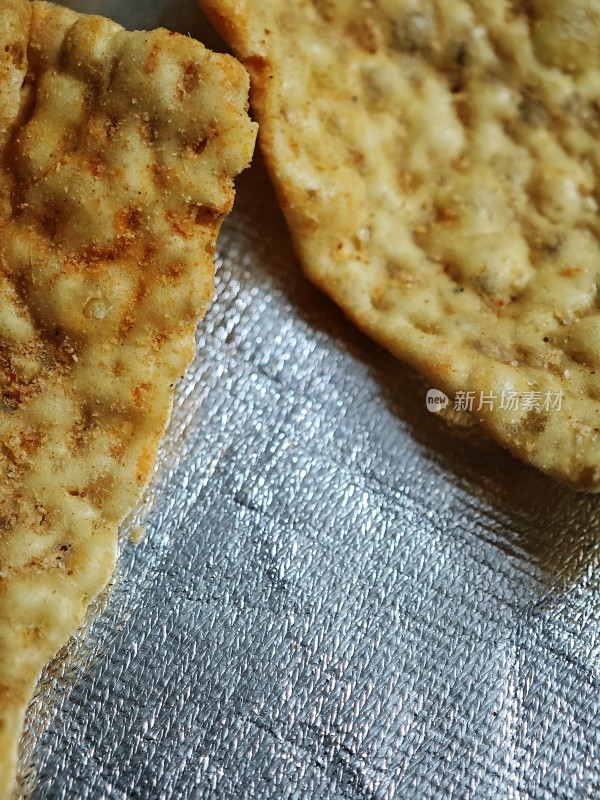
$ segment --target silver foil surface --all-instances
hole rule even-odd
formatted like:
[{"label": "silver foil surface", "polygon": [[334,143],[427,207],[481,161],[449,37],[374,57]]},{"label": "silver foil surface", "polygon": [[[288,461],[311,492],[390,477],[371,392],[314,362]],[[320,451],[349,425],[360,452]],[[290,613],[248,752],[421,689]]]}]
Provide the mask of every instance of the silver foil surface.
[{"label": "silver foil surface", "polygon": [[[198,354],[190,374],[179,387],[174,413],[146,499],[123,531],[119,572],[86,626],[45,672],[29,713],[21,762],[19,796],[40,800],[153,800],[353,798],[600,798],[600,600],[599,497],[574,494],[516,461],[475,429],[453,430],[425,408],[425,383],[361,334],[302,275],[260,157],[240,179],[237,205],[220,238],[216,300],[198,334]],[[108,14],[129,27],[165,26],[222,47],[192,0],[78,0],[71,8]],[[138,547],[129,536],[141,524],[146,531]]]}]

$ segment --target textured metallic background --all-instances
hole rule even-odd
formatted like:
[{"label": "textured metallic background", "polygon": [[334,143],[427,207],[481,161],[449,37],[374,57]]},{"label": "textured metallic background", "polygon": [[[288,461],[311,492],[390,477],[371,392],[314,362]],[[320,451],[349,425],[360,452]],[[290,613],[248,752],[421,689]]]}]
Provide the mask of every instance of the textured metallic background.
[{"label": "textured metallic background", "polygon": [[[416,376],[358,333],[301,275],[264,169],[259,161],[240,179],[237,206],[221,237],[216,301],[198,335],[199,353],[188,380],[180,386],[174,414],[146,500],[124,532],[119,572],[83,637],[77,637],[45,673],[30,714],[21,774],[24,795],[40,800],[174,800],[186,798],[501,798],[600,797],[600,586],[598,498],[575,495],[515,461],[476,431],[452,432],[424,409],[425,386]],[[132,28],[164,25],[220,46],[192,1],[80,0],[71,7],[105,13]],[[128,535],[140,521],[147,529],[143,544],[134,547]]]}]

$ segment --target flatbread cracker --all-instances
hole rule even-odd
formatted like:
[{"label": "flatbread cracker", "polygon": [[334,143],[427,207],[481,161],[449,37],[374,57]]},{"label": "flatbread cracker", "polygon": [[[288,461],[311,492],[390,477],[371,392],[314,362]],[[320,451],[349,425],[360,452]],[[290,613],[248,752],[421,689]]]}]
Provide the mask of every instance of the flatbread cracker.
[{"label": "flatbread cracker", "polygon": [[129,33],[107,19],[81,15],[46,3],[23,0],[0,0],[0,501],[0,799],[10,798],[24,713],[41,669],[82,623],[87,605],[104,588],[114,568],[118,527],[146,486],[172,405],[173,387],[193,359],[195,327],[212,296],[215,239],[234,198],[233,179],[250,162],[257,130],[247,115],[248,75],[232,57],[210,53],[195,40],[163,31]]},{"label": "flatbread cracker", "polygon": [[468,406],[487,431],[515,455],[574,488],[600,490],[600,322],[598,288],[600,257],[598,203],[600,199],[600,8],[588,0],[514,2],[507,0],[269,0],[200,0],[204,9],[251,73],[251,101],[261,128],[260,141],[300,258],[309,277],[327,292],[364,331],[424,373],[432,384]]}]

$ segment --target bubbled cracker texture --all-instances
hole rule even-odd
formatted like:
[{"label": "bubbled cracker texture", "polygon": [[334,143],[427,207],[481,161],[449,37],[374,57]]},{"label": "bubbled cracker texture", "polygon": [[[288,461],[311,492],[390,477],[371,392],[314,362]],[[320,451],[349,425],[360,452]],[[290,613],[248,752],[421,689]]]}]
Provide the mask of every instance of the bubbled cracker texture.
[{"label": "bubbled cracker texture", "polygon": [[[600,273],[600,221],[598,217],[600,158],[600,10],[587,0],[519,3],[502,0],[422,0],[270,0],[201,0],[201,5],[251,73],[251,100],[261,126],[260,141],[300,258],[309,277],[327,292],[364,331],[423,372],[432,384],[448,393],[475,392],[474,415],[487,431],[515,455],[574,488],[600,491],[600,323],[598,288]],[[516,408],[500,402],[512,392],[526,400]],[[481,391],[498,401],[478,409]]]},{"label": "bubbled cracker texture", "polygon": [[0,799],[10,797],[18,743],[26,707],[41,669],[82,622],[87,606],[106,584],[114,566],[118,525],[136,503],[148,479],[171,407],[174,383],[182,377],[193,356],[195,327],[212,297],[214,241],[233,200],[233,178],[250,162],[256,131],[247,114],[248,75],[232,57],[212,54],[196,41],[164,31],[130,33],[104,18],[80,15],[42,2],[0,0],[0,471]]}]

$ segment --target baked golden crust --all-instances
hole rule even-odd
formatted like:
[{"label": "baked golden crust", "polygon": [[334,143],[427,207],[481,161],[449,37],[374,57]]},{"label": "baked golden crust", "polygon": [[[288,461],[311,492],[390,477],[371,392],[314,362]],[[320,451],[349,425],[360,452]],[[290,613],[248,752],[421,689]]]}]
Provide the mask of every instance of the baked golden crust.
[{"label": "baked golden crust", "polygon": [[[269,0],[201,0],[202,6],[251,73],[251,101],[261,127],[260,140],[302,263],[310,278],[333,297],[361,328],[426,374],[431,383],[450,394],[474,392],[477,400],[472,412],[490,434],[519,457],[576,489],[600,490],[600,316],[598,312],[600,123],[600,11],[587,0],[519,3],[502,0],[423,0]],[[495,405],[478,408],[482,393],[498,398]],[[517,395],[523,401],[518,408],[500,399]]]},{"label": "baked golden crust", "polygon": [[152,469],[158,444],[171,410],[173,387],[193,358],[195,328],[212,296],[214,250],[217,233],[234,200],[233,179],[251,160],[256,131],[247,114],[248,75],[233,58],[208,52],[199,42],[164,31],[130,33],[104,18],[84,16],[46,3],[23,0],[0,0],[0,473],[0,799],[10,796],[23,717],[40,670],[82,622],[88,603],[105,587],[114,566],[118,525],[136,503]]}]

